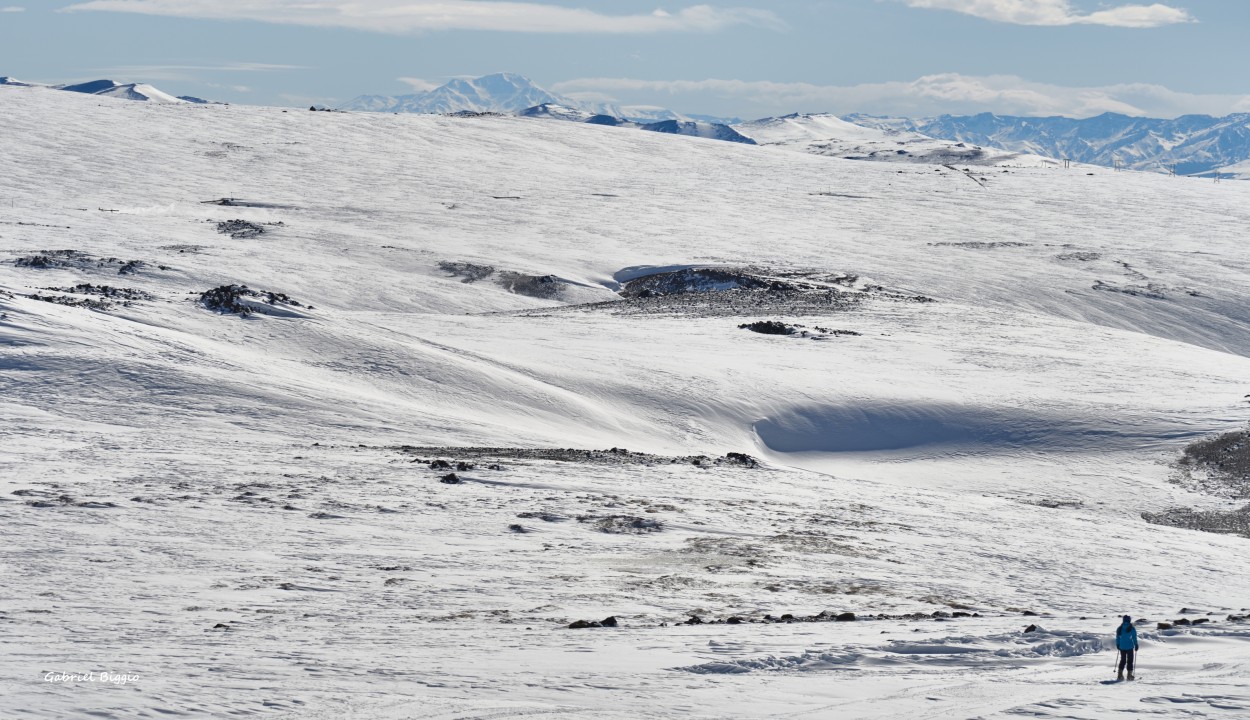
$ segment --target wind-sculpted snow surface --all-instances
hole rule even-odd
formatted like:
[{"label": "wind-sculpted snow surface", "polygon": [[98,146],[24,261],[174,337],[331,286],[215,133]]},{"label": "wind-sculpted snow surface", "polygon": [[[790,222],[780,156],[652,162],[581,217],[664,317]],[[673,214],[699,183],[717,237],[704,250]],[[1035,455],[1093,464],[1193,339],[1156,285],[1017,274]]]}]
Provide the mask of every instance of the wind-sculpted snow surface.
[{"label": "wind-sculpted snow surface", "polygon": [[[1125,717],[1182,711],[1195,718],[1245,718],[1250,696],[1250,540],[1202,522],[1241,527],[1244,502],[1179,463],[1185,448],[1250,421],[1250,265],[1245,248],[1250,186],[1112,171],[1025,167],[985,175],[957,166],[856,162],[695,138],[494,115],[457,117],[293,111],[225,105],[131,103],[35,87],[0,85],[0,505],[5,590],[0,595],[0,717],[577,718]],[[1141,618],[1140,680],[1112,687],[1110,634],[1124,612]]]}]

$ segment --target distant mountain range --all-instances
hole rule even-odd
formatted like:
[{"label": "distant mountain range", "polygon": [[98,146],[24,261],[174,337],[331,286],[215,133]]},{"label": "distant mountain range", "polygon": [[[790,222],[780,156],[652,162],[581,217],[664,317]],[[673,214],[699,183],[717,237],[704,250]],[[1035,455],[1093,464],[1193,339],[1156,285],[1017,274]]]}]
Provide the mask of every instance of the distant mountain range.
[{"label": "distant mountain range", "polygon": [[455,112],[504,112],[517,113],[536,106],[549,105],[572,108],[592,114],[615,117],[641,124],[670,120],[685,122],[693,121],[726,125],[738,120],[704,116],[686,116],[661,107],[599,103],[585,103],[550,92],[536,85],[526,77],[512,73],[497,73],[473,79],[455,79],[432,90],[397,96],[363,95],[339,106],[340,110],[445,114]]},{"label": "distant mountain range", "polygon": [[1218,172],[1226,176],[1250,177],[1250,113],[1225,116],[1188,115],[1173,119],[1142,118],[1110,113],[1084,119],[1060,117],[1014,117],[984,113],[971,116],[944,116],[922,119],[894,118],[865,115],[849,115],[844,118],[859,125],[899,131],[911,131],[938,138],[998,147],[1010,150],[1106,166],[1118,166],[1130,169],[1212,177]]},{"label": "distant mountain range", "polygon": [[341,110],[443,114],[458,112],[517,112],[546,103],[567,105],[573,102],[538,87],[522,76],[509,73],[500,73],[473,79],[455,79],[433,90],[397,96],[362,95],[340,106]]}]

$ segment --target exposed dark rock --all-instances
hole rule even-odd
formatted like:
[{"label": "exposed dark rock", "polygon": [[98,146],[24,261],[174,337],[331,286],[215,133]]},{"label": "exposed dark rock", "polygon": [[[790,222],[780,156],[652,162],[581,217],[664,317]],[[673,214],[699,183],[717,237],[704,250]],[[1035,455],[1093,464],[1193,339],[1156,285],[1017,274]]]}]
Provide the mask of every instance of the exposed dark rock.
[{"label": "exposed dark rock", "polygon": [[463,283],[472,283],[490,276],[495,272],[495,267],[465,262],[452,262],[444,261],[439,263],[439,268],[452,276],[461,278]]},{"label": "exposed dark rock", "polygon": [[611,616],[599,622],[602,627],[618,627],[618,621],[615,616]]},{"label": "exposed dark rock", "polygon": [[1169,630],[1174,628],[1173,624],[1165,622],[1160,622],[1156,625],[1158,630]]},{"label": "exposed dark rock", "polygon": [[553,513],[542,511],[538,512],[529,511],[516,514],[518,518],[527,519],[538,519],[547,522],[564,522],[570,518]]},{"label": "exposed dark rock", "polygon": [[745,467],[751,467],[753,468],[758,466],[758,460],[750,455],[734,452],[730,452],[725,455],[724,460],[725,464],[734,465],[739,465]]},{"label": "exposed dark rock", "polygon": [[[302,307],[302,304],[283,293],[276,293],[268,291],[250,289],[245,285],[224,285],[201,293],[199,303],[208,310],[222,314],[235,314],[245,317],[255,312],[265,313],[264,305],[274,306],[279,305]],[[256,298],[265,304],[246,302],[246,298]]]},{"label": "exposed dark rock", "polygon": [[147,292],[132,288],[115,287],[107,285],[96,285],[88,283],[82,283],[71,287],[51,287],[43,289],[58,292],[85,295],[93,295],[108,299],[122,301],[123,305],[136,300],[150,301],[155,298]]},{"label": "exposed dark rock", "polygon": [[1031,624],[1025,628],[1023,632],[1026,633],[1033,633],[1038,631],[1039,627],[1035,624]]},{"label": "exposed dark rock", "polygon": [[594,522],[597,528],[601,532],[612,534],[645,534],[663,531],[663,524],[655,519],[624,515],[613,515],[615,516],[602,517],[586,516],[577,518],[583,522]]},{"label": "exposed dark rock", "polygon": [[966,241],[964,242],[945,242],[929,243],[934,247],[953,247],[966,249],[987,250],[991,250],[1007,248],[1016,248],[1029,247],[1028,243],[1013,241]]},{"label": "exposed dark rock", "polygon": [[445,475],[440,478],[440,482],[446,484],[458,484],[462,483],[461,478],[455,473],[450,473]]},{"label": "exposed dark rock", "polygon": [[44,250],[40,254],[18,258],[15,262],[16,267],[24,267],[42,269],[72,266],[79,264],[73,261],[83,261],[90,258],[77,250]]},{"label": "exposed dark rock", "polygon": [[845,612],[835,616],[833,621],[840,622],[851,622],[857,620],[855,613],[849,612]]},{"label": "exposed dark rock", "polygon": [[499,273],[497,283],[512,293],[540,299],[557,299],[563,292],[566,282],[552,275],[535,276],[506,271]]},{"label": "exposed dark rock", "polygon": [[1158,300],[1167,299],[1166,288],[1154,283],[1150,283],[1146,285],[1117,285],[1099,280],[1092,286],[1092,290],[1120,293],[1126,295]]},{"label": "exposed dark rock", "polygon": [[[608,450],[593,450],[566,448],[500,448],[478,447],[420,447],[407,445],[391,448],[414,458],[413,462],[426,462],[420,457],[455,456],[473,459],[482,462],[499,459],[514,460],[543,460],[601,465],[641,465],[688,464],[698,459],[701,465],[751,468],[757,466],[755,459],[739,453],[731,453],[723,457],[713,459],[705,455],[675,457],[654,455],[630,451],[624,448],[612,448]],[[445,460],[434,460],[429,463],[432,470],[449,470],[456,466]],[[504,470],[502,465],[492,464],[490,470]]]},{"label": "exposed dark rock", "polygon": [[790,326],[778,321],[757,321],[757,322],[742,324],[738,326],[741,329],[747,329],[760,334],[777,335],[789,335],[794,333],[795,329]]},{"label": "exposed dark rock", "polygon": [[76,307],[93,310],[102,311],[107,311],[114,307],[113,303],[102,300],[96,300],[88,298],[82,298],[60,295],[45,295],[38,293],[34,293],[26,296],[30,299],[70,307]]},{"label": "exposed dark rock", "polygon": [[217,232],[229,236],[234,239],[245,239],[257,237],[265,233],[266,231],[265,227],[261,224],[239,219],[216,222],[216,228]]}]

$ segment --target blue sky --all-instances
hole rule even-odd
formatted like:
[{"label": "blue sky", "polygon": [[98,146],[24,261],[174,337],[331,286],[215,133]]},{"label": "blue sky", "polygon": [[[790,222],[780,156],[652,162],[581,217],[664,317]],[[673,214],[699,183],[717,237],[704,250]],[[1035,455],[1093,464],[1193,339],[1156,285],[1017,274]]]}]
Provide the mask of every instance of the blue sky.
[{"label": "blue sky", "polygon": [[0,74],[31,81],[60,82],[100,78],[149,82],[167,91],[232,102],[281,105],[336,104],[360,94],[399,94],[436,85],[451,77],[510,71],[525,74],[544,87],[579,98],[667,106],[680,112],[756,117],[797,111],[920,115],[979,112],[1087,116],[1108,110],[1167,117],[1188,113],[1250,112],[1250,1],[1196,0],[1133,3],[1114,0],[728,0],[724,3],[617,0],[539,0],[527,3],[470,0],[0,0]]}]

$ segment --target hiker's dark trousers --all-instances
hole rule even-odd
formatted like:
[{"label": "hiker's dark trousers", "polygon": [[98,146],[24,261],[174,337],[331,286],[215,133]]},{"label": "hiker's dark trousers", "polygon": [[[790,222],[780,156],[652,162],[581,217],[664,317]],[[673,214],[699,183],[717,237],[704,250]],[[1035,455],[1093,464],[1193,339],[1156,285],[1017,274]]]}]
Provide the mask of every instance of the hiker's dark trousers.
[{"label": "hiker's dark trousers", "polygon": [[1130,675],[1134,673],[1135,651],[1131,650],[1121,650],[1119,659],[1118,672],[1123,675],[1127,665],[1127,670]]}]

